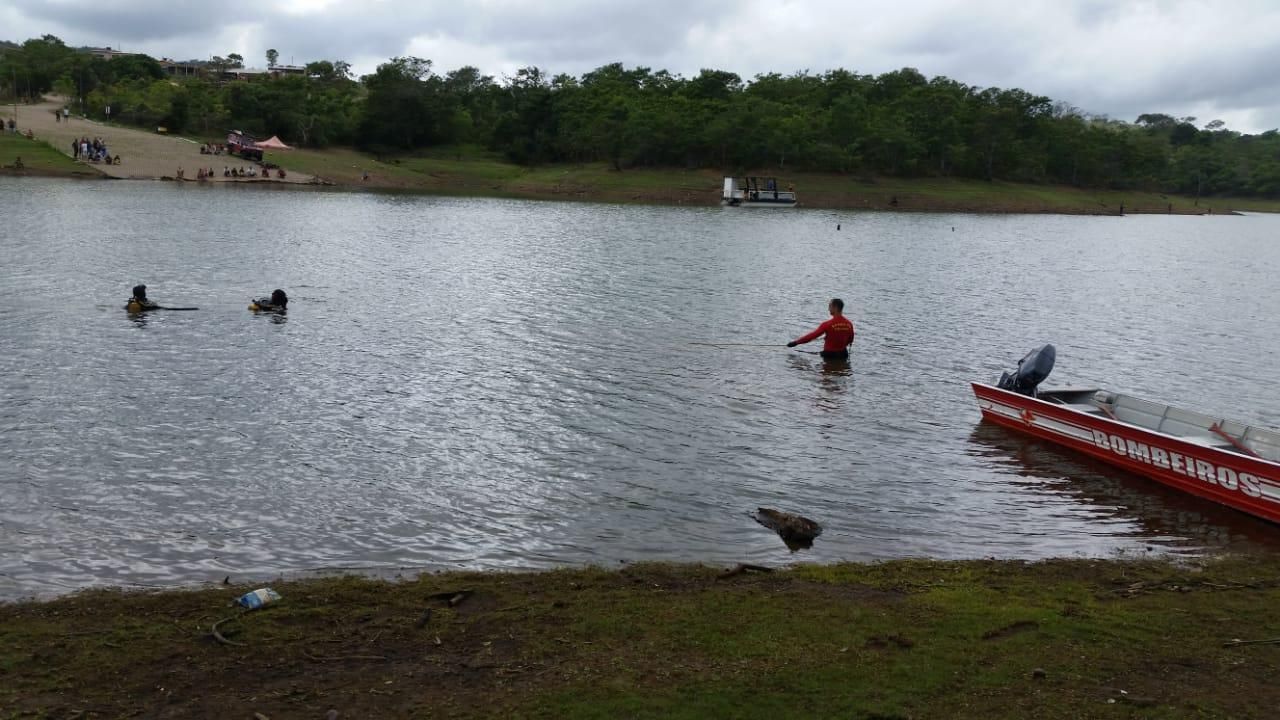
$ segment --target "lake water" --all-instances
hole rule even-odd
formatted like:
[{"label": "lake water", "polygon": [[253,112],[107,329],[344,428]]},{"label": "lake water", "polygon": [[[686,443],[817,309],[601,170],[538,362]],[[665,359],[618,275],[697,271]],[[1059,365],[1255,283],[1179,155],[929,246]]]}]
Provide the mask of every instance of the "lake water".
[{"label": "lake water", "polygon": [[[647,560],[780,563],[897,558],[1100,556],[1280,549],[1280,529],[980,422],[968,381],[993,380],[1032,347],[1050,341],[1059,348],[1052,384],[1101,385],[1273,427],[1280,426],[1273,358],[1280,347],[1280,217],[990,216],[642,207],[121,182],[0,179],[0,598],[57,593],[94,585],[169,585],[340,568],[525,568]],[[859,331],[848,370],[827,369],[816,357],[777,347],[712,347],[693,343],[784,343],[823,321],[829,296],[843,297]],[[827,528],[812,550],[793,553],[747,515],[759,505],[801,512]],[[121,309],[132,285],[142,281],[155,301],[201,309],[131,318]],[[249,314],[248,301],[279,286],[291,295],[288,318]]]}]

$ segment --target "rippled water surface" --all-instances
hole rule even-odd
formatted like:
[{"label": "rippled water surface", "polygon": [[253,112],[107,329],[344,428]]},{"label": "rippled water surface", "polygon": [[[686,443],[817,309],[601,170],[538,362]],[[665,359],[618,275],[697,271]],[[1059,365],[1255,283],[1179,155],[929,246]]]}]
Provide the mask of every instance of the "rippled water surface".
[{"label": "rippled water surface", "polygon": [[[1052,384],[1102,385],[1273,427],[1280,425],[1274,356],[1280,348],[1280,217],[971,216],[665,208],[0,178],[0,597],[53,593],[98,584],[174,584],[330,568],[538,567],[651,559],[773,563],[902,557],[1038,557],[1280,548],[1280,529],[980,422],[967,382],[993,379],[1031,347],[1050,340],[1060,353]],[[818,324],[829,296],[843,296],[859,331],[850,369],[827,369],[816,357],[776,347],[713,347],[694,343],[783,343]],[[794,555],[747,515],[759,505],[799,511],[827,526],[814,548]],[[158,302],[201,308],[131,319],[121,305],[139,281]],[[251,315],[246,302],[279,286],[291,295],[288,318]]]}]

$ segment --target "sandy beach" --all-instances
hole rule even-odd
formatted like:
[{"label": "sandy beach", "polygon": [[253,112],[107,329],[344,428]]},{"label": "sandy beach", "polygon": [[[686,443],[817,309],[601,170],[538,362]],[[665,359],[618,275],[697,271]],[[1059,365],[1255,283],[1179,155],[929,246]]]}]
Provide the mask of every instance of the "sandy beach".
[{"label": "sandy beach", "polygon": [[[38,139],[47,141],[62,153],[71,156],[72,140],[78,138],[100,138],[107,146],[111,155],[121,156],[121,165],[79,161],[87,166],[95,168],[110,177],[129,179],[175,179],[180,167],[184,170],[185,180],[194,182],[198,168],[214,168],[213,182],[265,182],[260,178],[223,178],[223,166],[249,167],[252,163],[241,158],[224,155],[213,156],[199,154],[200,144],[190,139],[117,126],[72,116],[66,122],[55,119],[55,112],[65,106],[62,100],[47,97],[43,103],[18,107],[19,131],[31,130]],[[271,182],[310,183],[314,177],[303,173],[289,172],[285,179],[272,178]]]}]

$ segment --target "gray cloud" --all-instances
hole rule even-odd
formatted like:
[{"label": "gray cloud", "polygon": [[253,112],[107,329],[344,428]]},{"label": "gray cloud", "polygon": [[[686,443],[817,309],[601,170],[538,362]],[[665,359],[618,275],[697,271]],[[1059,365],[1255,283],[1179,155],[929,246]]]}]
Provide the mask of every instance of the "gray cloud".
[{"label": "gray cloud", "polygon": [[47,28],[34,35],[49,33],[57,35],[70,44],[87,44],[76,37],[115,38],[115,42],[143,43],[196,33],[226,23],[228,18],[243,17],[253,12],[256,4],[245,0],[221,0],[215,5],[195,0],[174,0],[165,4],[146,0],[108,0],[104,2],[73,0],[11,0],[0,5],[8,4],[21,14]]},{"label": "gray cloud", "polygon": [[117,45],[159,56],[186,58],[240,52],[250,64],[260,64],[268,46],[299,63],[319,58],[348,60],[362,74],[392,56],[412,54],[433,59],[441,73],[468,63],[496,76],[526,65],[575,75],[616,60],[692,76],[704,67],[730,70],[748,78],[760,73],[843,68],[873,75],[906,66],[978,86],[1018,87],[1076,105],[1087,112],[1129,120],[1146,111],[1198,116],[1202,122],[1220,117],[1236,130],[1259,131],[1280,126],[1280,75],[1272,70],[1280,59],[1280,5],[1270,0],[1146,0],[1138,3],[1109,0],[864,0],[854,3],[831,0],[650,0],[644,3],[579,0],[471,0],[416,2],[409,0],[166,0],[0,0],[1,34],[15,41],[51,32],[71,44]]}]

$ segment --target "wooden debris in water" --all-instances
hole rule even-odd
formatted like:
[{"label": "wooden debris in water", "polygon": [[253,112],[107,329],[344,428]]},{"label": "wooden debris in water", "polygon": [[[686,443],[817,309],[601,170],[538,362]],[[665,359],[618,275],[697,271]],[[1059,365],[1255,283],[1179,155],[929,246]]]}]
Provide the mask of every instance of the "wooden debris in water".
[{"label": "wooden debris in water", "polygon": [[768,508],[758,508],[754,518],[760,524],[775,531],[792,551],[811,547],[814,539],[823,533],[823,527],[817,522],[799,515]]}]

